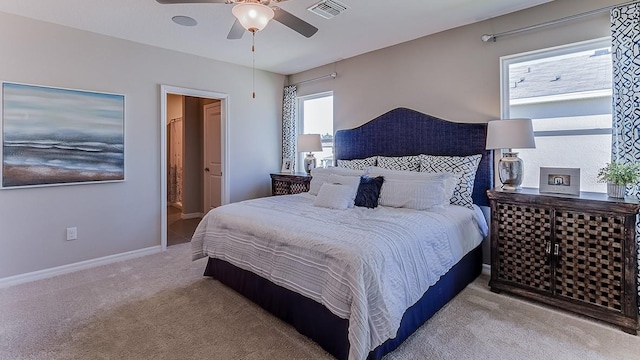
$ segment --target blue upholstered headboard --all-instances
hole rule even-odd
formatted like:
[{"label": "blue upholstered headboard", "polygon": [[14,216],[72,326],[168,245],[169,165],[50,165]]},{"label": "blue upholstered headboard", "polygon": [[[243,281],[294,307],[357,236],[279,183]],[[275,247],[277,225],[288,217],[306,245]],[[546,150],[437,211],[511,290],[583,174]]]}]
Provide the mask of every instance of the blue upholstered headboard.
[{"label": "blue upholstered headboard", "polygon": [[477,172],[472,196],[476,205],[489,206],[486,190],[493,188],[493,161],[492,151],[485,148],[487,126],[483,123],[457,123],[444,120],[406,108],[397,108],[382,115],[357,128],[337,131],[334,139],[335,149],[335,159],[359,159],[377,155],[386,156],[396,156],[426,154],[437,155],[462,156],[482,154],[482,158]]}]

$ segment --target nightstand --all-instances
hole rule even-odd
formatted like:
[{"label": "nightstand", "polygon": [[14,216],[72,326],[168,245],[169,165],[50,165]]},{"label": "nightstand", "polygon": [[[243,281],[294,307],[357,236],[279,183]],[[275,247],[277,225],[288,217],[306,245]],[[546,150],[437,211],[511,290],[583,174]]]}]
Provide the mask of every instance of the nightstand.
[{"label": "nightstand", "polygon": [[272,195],[282,195],[295,194],[309,191],[310,182],[312,177],[304,173],[270,173],[272,184]]},{"label": "nightstand", "polygon": [[492,291],[499,292],[504,291],[607,322],[622,328],[625,332],[636,334],[638,328],[637,287],[637,260],[635,233],[636,216],[640,208],[639,200],[607,198],[606,194],[582,192],[580,196],[540,194],[537,189],[525,188],[519,191],[505,191],[498,189],[487,191],[491,208],[491,279],[489,284]]}]

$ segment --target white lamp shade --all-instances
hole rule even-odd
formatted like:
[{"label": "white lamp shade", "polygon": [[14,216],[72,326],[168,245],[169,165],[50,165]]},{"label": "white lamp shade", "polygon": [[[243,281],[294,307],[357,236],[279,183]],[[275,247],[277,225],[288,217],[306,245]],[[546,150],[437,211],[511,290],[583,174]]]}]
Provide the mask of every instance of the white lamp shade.
[{"label": "white lamp shade", "polygon": [[297,142],[297,150],[300,152],[307,152],[322,151],[321,137],[320,134],[302,134],[298,135]]},{"label": "white lamp shade", "polygon": [[253,32],[262,30],[275,15],[273,10],[269,7],[259,3],[248,3],[240,3],[234,6],[232,10],[233,15],[237,18],[241,25],[247,30]]},{"label": "white lamp shade", "polygon": [[489,121],[487,129],[486,149],[511,149],[515,148],[519,149],[530,148],[535,148],[535,141],[531,119],[507,119],[503,120],[497,120]]}]

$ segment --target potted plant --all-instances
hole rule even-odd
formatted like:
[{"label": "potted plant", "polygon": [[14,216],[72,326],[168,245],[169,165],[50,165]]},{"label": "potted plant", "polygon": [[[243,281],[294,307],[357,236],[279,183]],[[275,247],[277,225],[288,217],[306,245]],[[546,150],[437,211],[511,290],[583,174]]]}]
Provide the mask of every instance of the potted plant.
[{"label": "potted plant", "polygon": [[605,164],[607,165],[600,169],[597,174],[599,182],[607,182],[607,194],[609,197],[620,198],[625,198],[626,186],[629,184],[634,184],[640,181],[640,164],[635,163],[629,164],[619,164],[615,162]]}]

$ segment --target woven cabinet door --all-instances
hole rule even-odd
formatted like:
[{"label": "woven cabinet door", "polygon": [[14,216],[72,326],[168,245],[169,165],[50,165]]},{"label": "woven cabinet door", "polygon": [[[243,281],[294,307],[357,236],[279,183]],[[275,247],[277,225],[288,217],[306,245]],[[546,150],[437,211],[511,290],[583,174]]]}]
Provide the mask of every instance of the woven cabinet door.
[{"label": "woven cabinet door", "polygon": [[513,204],[499,202],[497,206],[497,218],[498,230],[497,249],[499,253],[497,278],[502,281],[506,281],[545,292],[551,291],[551,283],[550,266],[548,262],[547,246],[551,245],[551,211],[547,208]]},{"label": "woven cabinet door", "polygon": [[622,313],[623,307],[624,265],[624,238],[625,220],[624,216],[605,215],[572,211],[557,211],[555,218],[555,234],[558,247],[557,264],[555,275],[555,294],[560,297],[577,300]]},{"label": "woven cabinet door", "polygon": [[284,181],[280,179],[273,179],[272,182],[272,191],[273,195],[284,195],[291,194],[291,182],[286,180]]}]

